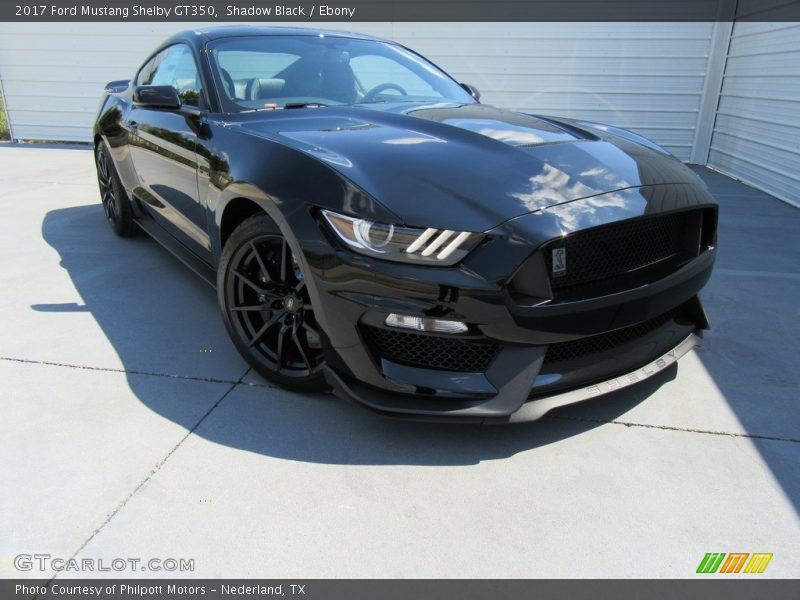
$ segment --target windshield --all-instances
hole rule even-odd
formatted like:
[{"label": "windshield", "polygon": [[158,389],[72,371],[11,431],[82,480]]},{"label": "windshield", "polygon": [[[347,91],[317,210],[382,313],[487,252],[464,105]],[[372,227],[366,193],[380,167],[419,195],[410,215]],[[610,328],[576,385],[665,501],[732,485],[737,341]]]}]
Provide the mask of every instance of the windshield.
[{"label": "windshield", "polygon": [[314,105],[362,104],[384,102],[438,102],[473,103],[474,99],[450,77],[422,58],[398,46],[378,41],[318,36],[255,36],[219,39],[209,44],[222,93],[222,102],[226,111],[236,111]]}]

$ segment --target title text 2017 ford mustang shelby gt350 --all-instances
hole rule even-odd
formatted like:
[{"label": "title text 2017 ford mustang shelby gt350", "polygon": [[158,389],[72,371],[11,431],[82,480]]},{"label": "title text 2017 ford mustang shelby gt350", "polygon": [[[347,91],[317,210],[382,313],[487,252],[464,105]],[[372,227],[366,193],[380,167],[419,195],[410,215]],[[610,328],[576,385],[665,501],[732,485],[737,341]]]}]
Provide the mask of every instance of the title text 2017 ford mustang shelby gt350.
[{"label": "title text 2017 ford mustang shelby gt350", "polygon": [[537,418],[551,408],[631,385],[668,366],[697,344],[708,323],[697,295],[710,276],[715,256],[717,206],[698,176],[659,146],[629,131],[591,123],[511,112],[478,103],[477,89],[457,82],[419,55],[399,45],[359,35],[301,29],[234,27],[184,32],[169,39],[144,61],[132,80],[109,83],[95,125],[96,162],[103,206],[110,226],[122,237],[144,229],[216,287],[223,318],[237,350],[267,379],[291,389],[307,391],[327,388],[380,412],[411,417],[502,422]]}]

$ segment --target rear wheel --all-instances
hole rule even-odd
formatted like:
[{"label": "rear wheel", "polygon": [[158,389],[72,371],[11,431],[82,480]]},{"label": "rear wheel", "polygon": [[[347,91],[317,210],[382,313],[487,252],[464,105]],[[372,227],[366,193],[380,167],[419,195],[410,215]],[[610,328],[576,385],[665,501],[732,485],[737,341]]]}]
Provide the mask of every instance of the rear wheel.
[{"label": "rear wheel", "polygon": [[306,285],[304,274],[288,243],[272,220],[264,213],[247,218],[231,235],[224,247],[218,273],[218,297],[227,328],[237,349],[258,372],[272,382],[295,391],[319,391],[326,388],[322,370],[324,364],[321,339]]},{"label": "rear wheel", "polygon": [[138,228],[133,220],[132,209],[129,198],[125,192],[115,168],[111,155],[104,141],[98,145],[95,153],[98,181],[103,209],[108,223],[116,234],[122,237],[132,236],[138,234]]}]

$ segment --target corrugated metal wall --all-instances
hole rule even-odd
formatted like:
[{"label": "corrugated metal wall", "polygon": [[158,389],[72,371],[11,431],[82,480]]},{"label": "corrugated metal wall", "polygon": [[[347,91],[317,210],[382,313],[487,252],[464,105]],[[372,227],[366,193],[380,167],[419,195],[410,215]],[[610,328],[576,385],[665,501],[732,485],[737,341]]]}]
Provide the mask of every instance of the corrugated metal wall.
[{"label": "corrugated metal wall", "polygon": [[[478,86],[486,103],[531,112],[595,120],[632,129],[658,142],[683,160],[707,161],[710,165],[789,201],[800,203],[800,23],[735,23],[728,42],[728,29],[707,23],[357,23],[325,25],[333,29],[350,29],[396,40],[424,54],[459,79]],[[16,139],[88,141],[101,88],[107,81],[130,77],[150,50],[173,32],[198,24],[164,23],[76,23],[0,23],[0,74],[13,134]]]},{"label": "corrugated metal wall", "polygon": [[[525,111],[589,119],[630,128],[655,140],[682,159],[689,160],[708,62],[712,23],[353,23],[324,25],[331,28],[344,28],[393,39],[422,53],[459,79],[478,86],[484,102]],[[103,85],[110,80],[130,77],[151,48],[175,31],[198,25],[174,23],[106,24],[0,23],[0,71],[15,139],[89,140],[94,113]]]},{"label": "corrugated metal wall", "polygon": [[708,160],[709,165],[788,201],[800,206],[800,23],[758,23],[736,22],[731,37]]},{"label": "corrugated metal wall", "polygon": [[499,106],[539,113],[593,120],[632,129],[656,141],[682,159],[689,159],[702,92],[713,24],[709,23],[491,23],[464,23],[448,27],[437,24],[395,24],[394,38],[425,54],[460,80],[475,84],[483,94],[482,101]]}]

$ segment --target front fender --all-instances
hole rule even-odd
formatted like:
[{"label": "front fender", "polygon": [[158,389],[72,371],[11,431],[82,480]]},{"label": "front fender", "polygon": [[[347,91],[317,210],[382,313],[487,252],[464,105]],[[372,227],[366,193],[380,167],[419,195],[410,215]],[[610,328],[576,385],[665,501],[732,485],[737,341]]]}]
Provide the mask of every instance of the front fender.
[{"label": "front fender", "polygon": [[335,170],[315,158],[272,140],[245,133],[237,127],[210,123],[211,134],[199,175],[206,195],[206,204],[210,213],[209,226],[214,256],[217,260],[221,253],[221,222],[226,209],[234,199],[246,198],[256,203],[276,222],[287,237],[292,237],[286,221],[296,211],[311,211],[318,207],[358,215],[384,222],[398,222],[398,217]]},{"label": "front fender", "polygon": [[[398,217],[339,173],[313,157],[274,141],[243,134],[234,127],[212,127],[209,140],[214,142],[206,145],[199,178],[205,188],[206,202],[209,212],[208,224],[214,264],[219,264],[222,252],[222,220],[234,201],[244,198],[256,204],[276,223],[306,273],[319,268],[319,258],[330,254],[330,246],[325,244],[315,212],[321,208],[358,215],[384,222],[398,222]],[[319,305],[319,295],[313,276],[306,279],[311,302]],[[326,331],[325,316],[320,315],[320,326]]]}]

